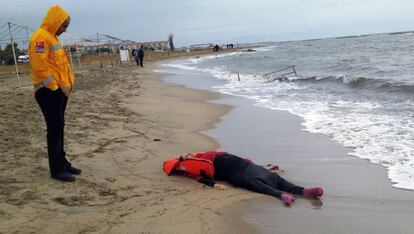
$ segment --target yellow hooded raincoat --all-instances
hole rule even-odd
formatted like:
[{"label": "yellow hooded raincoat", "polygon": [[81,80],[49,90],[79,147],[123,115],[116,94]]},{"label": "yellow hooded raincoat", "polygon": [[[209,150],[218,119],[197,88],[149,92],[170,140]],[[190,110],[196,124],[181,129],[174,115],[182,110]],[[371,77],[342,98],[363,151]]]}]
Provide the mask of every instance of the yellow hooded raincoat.
[{"label": "yellow hooded raincoat", "polygon": [[74,79],[66,53],[59,40],[55,35],[58,30],[70,15],[59,6],[52,6],[47,13],[39,29],[31,35],[29,46],[29,54],[32,78],[34,83],[34,88],[36,92],[40,87],[45,87],[54,90],[60,88],[66,96],[69,96],[72,90],[74,83]]}]

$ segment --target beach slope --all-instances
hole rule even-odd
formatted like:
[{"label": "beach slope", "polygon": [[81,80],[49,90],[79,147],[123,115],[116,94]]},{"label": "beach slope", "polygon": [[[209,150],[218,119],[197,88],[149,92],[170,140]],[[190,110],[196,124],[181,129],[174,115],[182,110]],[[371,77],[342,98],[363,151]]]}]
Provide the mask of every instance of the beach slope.
[{"label": "beach slope", "polygon": [[[203,232],[226,233],[250,230],[249,226],[240,221],[239,216],[225,207],[232,202],[249,197],[250,193],[235,189],[220,191],[204,187],[196,181],[174,176],[168,177],[162,172],[162,161],[182,152],[217,149],[218,145],[212,138],[202,135],[199,131],[213,127],[220,117],[231,109],[228,105],[211,104],[206,102],[220,97],[210,92],[192,90],[162,82],[160,74],[154,72],[155,62],[141,69],[129,64],[113,67],[100,68],[94,65],[86,66],[76,72],[77,84],[75,93],[70,97],[66,113],[66,150],[72,163],[84,170],[75,183],[63,183],[51,179],[48,168],[45,125],[41,113],[32,93],[30,77],[26,75],[19,85],[13,77],[2,78],[0,130],[1,134],[0,193],[0,233],[141,233],[186,233]],[[185,230],[176,223],[185,224]]]}]

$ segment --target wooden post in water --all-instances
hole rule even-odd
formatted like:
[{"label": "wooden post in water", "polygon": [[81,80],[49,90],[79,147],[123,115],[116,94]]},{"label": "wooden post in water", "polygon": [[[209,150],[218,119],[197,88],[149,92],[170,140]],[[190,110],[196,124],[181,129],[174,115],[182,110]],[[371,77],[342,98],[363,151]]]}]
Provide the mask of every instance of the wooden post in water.
[{"label": "wooden post in water", "polygon": [[238,73],[238,81],[240,81],[240,76],[238,71],[237,75]]},{"label": "wooden post in water", "polygon": [[295,65],[292,65],[293,70],[295,74],[296,77],[297,75],[297,71],[296,73]]}]

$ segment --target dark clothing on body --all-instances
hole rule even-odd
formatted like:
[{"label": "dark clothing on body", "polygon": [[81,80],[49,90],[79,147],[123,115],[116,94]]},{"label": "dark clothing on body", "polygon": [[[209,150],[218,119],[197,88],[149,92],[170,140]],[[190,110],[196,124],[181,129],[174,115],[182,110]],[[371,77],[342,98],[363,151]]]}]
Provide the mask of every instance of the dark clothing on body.
[{"label": "dark clothing on body", "polygon": [[144,50],[141,48],[135,51],[135,58],[137,65],[138,66],[143,67],[144,54]]},{"label": "dark clothing on body", "polygon": [[215,157],[213,162],[215,171],[214,179],[203,177],[198,181],[210,186],[214,186],[215,182],[214,180],[220,180],[228,182],[234,186],[243,188],[260,193],[271,195],[280,198],[282,191],[284,191],[295,194],[303,195],[303,188],[295,185],[287,181],[275,173],[273,173],[262,167],[237,156],[226,153]]}]

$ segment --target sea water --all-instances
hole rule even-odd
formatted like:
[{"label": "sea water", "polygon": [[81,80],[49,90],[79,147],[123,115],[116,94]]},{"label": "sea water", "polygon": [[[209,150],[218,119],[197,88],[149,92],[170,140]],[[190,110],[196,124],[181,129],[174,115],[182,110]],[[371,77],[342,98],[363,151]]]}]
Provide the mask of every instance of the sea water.
[{"label": "sea water", "polygon": [[[223,81],[213,87],[218,92],[252,99],[260,107],[276,110],[285,110],[304,119],[304,129],[311,132],[325,134],[346,147],[352,147],[352,155],[369,160],[374,163],[384,165],[387,169],[389,178],[395,187],[414,190],[414,34],[383,34],[343,38],[336,38],[278,43],[244,52],[223,53],[164,64],[164,68],[177,68],[189,71],[195,71],[208,73]],[[294,70],[288,69],[271,76],[263,76],[267,73],[288,67],[295,64],[297,75],[291,74],[281,78],[277,76]]]}]

